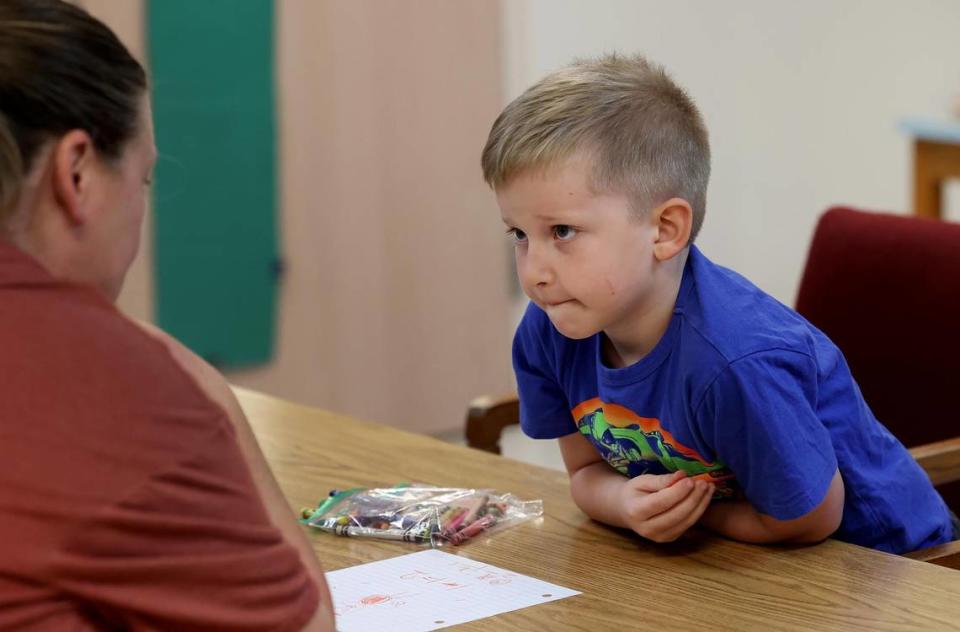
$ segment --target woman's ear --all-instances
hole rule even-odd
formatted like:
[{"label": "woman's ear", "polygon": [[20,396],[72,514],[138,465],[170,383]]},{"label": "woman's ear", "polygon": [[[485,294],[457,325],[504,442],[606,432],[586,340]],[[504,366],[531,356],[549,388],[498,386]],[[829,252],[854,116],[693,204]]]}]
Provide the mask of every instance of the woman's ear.
[{"label": "woman's ear", "polygon": [[671,198],[671,199],[657,207],[651,212],[652,218],[657,228],[657,235],[654,245],[654,256],[661,261],[667,261],[682,251],[688,244],[692,228],[692,209],[689,203],[681,198]]},{"label": "woman's ear", "polygon": [[92,187],[97,176],[97,160],[95,147],[89,134],[81,130],[72,130],[66,134],[56,143],[51,154],[52,166],[52,180],[54,195],[59,207],[71,224],[85,224],[89,219],[89,204]]}]

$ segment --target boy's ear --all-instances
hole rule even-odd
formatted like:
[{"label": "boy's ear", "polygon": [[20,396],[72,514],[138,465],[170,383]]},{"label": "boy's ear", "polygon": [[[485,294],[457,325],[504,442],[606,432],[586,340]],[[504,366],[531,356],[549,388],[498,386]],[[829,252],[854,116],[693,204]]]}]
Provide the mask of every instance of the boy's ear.
[{"label": "boy's ear", "polygon": [[673,198],[652,210],[651,219],[655,222],[657,229],[657,235],[654,245],[654,255],[660,261],[667,261],[682,251],[688,244],[692,228],[693,213],[690,204],[682,198]]},{"label": "boy's ear", "polygon": [[95,147],[89,134],[81,130],[72,130],[63,136],[54,146],[51,158],[52,162],[52,180],[54,195],[59,207],[71,224],[85,224],[89,219],[89,202],[93,185],[97,175],[97,160]]}]

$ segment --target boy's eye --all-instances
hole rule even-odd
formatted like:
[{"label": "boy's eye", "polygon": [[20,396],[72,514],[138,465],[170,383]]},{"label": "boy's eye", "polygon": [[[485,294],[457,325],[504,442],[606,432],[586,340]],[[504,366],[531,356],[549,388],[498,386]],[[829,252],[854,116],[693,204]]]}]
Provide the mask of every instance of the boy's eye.
[{"label": "boy's eye", "polygon": [[507,230],[507,233],[513,237],[514,242],[518,243],[525,242],[527,238],[526,234],[522,230],[515,228],[511,228]]},{"label": "boy's eye", "polygon": [[563,241],[567,241],[573,238],[577,234],[577,230],[567,225],[558,225],[553,227],[554,236],[559,240]]}]

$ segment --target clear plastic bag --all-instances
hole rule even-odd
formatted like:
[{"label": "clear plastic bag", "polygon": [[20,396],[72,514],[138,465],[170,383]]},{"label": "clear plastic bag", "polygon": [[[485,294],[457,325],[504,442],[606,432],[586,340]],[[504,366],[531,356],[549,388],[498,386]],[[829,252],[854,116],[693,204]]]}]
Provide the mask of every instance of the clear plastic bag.
[{"label": "clear plastic bag", "polygon": [[448,544],[458,545],[482,534],[500,530],[543,514],[542,500],[522,501],[510,494],[502,494],[490,489],[445,488],[416,485],[400,485],[392,488],[355,488],[343,491],[334,491],[315,509],[304,509],[302,523],[334,534],[355,537],[369,537],[425,544],[438,547]]}]

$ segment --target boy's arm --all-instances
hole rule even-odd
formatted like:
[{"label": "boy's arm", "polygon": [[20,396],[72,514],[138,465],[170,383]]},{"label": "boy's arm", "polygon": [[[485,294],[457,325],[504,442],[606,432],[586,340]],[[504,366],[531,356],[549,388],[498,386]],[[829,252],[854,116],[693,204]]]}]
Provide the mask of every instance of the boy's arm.
[{"label": "boy's arm", "polygon": [[790,542],[797,543],[814,543],[826,539],[839,527],[843,512],[844,502],[844,485],[838,470],[831,481],[823,501],[815,508],[803,516],[790,520],[778,520],[759,512],[747,501],[717,502],[707,509],[698,524],[729,538],[745,542],[758,543]]},{"label": "boy's arm", "polygon": [[[732,362],[716,376],[695,410],[694,417],[700,435],[710,447],[711,453],[734,473],[747,501],[717,503],[707,511],[700,524],[730,538],[755,543],[789,542],[810,543],[823,540],[836,530],[842,518],[844,502],[844,484],[838,472],[838,463],[832,438],[817,408],[823,397],[820,367],[809,353],[787,349],[773,349],[749,354]],[[857,397],[852,388],[849,397]]]},{"label": "boy's arm", "polygon": [[669,542],[678,538],[701,517],[712,496],[714,485],[701,481],[694,481],[681,472],[665,475],[643,475],[629,479],[613,469],[604,461],[586,438],[576,432],[559,439],[562,456],[570,477],[571,493],[575,502],[582,511],[595,520],[617,527],[630,528],[640,535],[656,542]]}]

